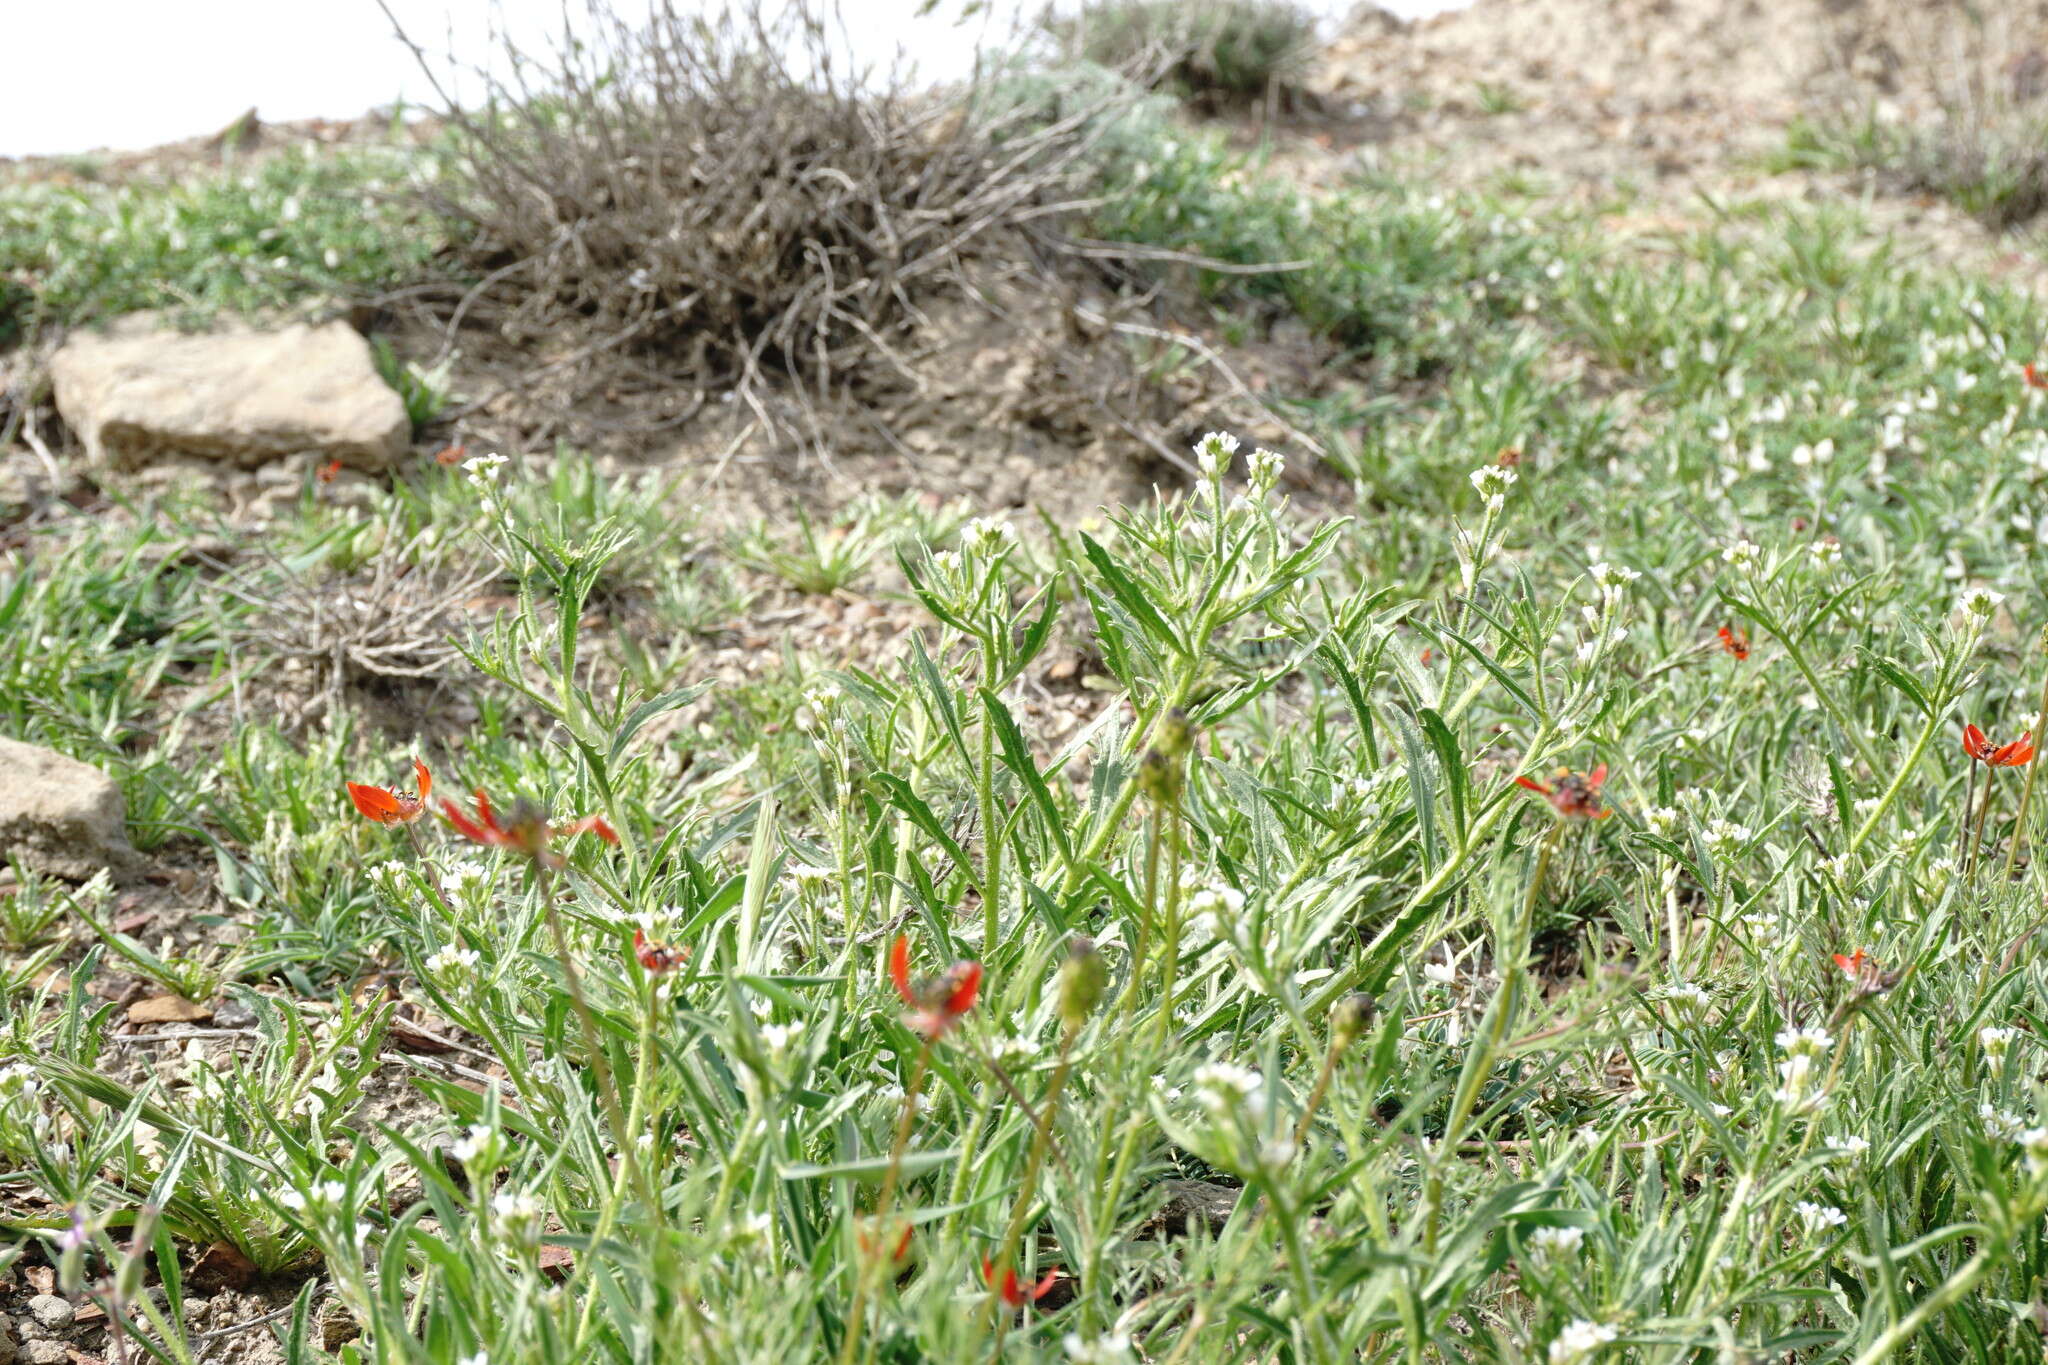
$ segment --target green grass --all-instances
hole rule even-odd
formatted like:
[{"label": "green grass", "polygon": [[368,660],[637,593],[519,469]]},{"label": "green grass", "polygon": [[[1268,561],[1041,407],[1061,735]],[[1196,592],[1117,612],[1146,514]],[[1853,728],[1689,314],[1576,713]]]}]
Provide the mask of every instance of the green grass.
[{"label": "green grass", "polygon": [[194,321],[225,312],[252,312],[382,290],[415,279],[440,248],[434,227],[398,205],[396,193],[410,174],[428,173],[420,153],[383,148],[330,151],[299,150],[177,184],[21,183],[0,186],[0,347],[19,341],[34,328],[77,325],[140,309],[162,309]]},{"label": "green grass", "polygon": [[[1279,496],[1273,457],[1204,441],[1205,479],[1082,528],[924,523],[895,568],[816,527],[757,528],[744,553],[794,584],[908,593],[926,628],[889,659],[816,657],[798,639],[746,680],[712,683],[700,631],[746,610],[745,588],[659,479],[609,478],[575,457],[414,474],[352,511],[310,497],[270,533],[285,570],[351,573],[402,551],[422,574],[485,565],[508,607],[459,631],[464,661],[407,692],[431,733],[381,727],[366,702],[296,731],[232,709],[270,675],[256,608],[222,603],[203,561],[149,550],[203,517],[183,502],[49,525],[0,570],[0,724],[110,768],[138,807],[137,840],[212,865],[236,950],[186,961],[45,912],[55,889],[27,880],[7,922],[23,944],[67,934],[66,976],[14,979],[0,1023],[0,1127],[18,1226],[71,1293],[95,1293],[166,1361],[196,1359],[176,1270],[217,1239],[304,1290],[280,1330],[288,1359],[1055,1361],[2013,1360],[2042,1350],[2048,1140],[2041,1125],[2040,798],[2017,820],[2032,768],[1982,769],[1957,748],[1966,720],[2003,742],[2042,728],[2044,405],[2020,375],[2043,321],[2028,296],[1906,262],[1849,210],[1742,207],[1651,250],[1518,205],[1376,184],[1305,200],[1188,138],[1138,170],[1097,231],[1237,262],[1309,260],[1309,269],[1203,281],[1220,320],[1307,319],[1382,396],[1315,410],[1337,491],[1309,509]],[[115,959],[196,990],[216,971],[259,1021],[232,1064],[167,1063],[137,1090],[88,983]],[[601,815],[619,842],[561,833],[544,850],[475,846],[438,817],[385,828],[350,808],[344,780],[406,788],[416,752],[466,813],[481,787],[515,828]],[[389,1045],[390,1012],[349,987],[375,969],[461,1047],[456,1070]],[[1106,685],[1064,721],[1042,679],[1053,648],[1085,647]],[[324,1285],[363,1333],[331,1354],[310,1320]],[[1045,1298],[1013,1309],[983,1280],[984,1257],[1028,1286],[1058,1268]],[[1600,819],[1555,773],[1605,770]],[[358,1109],[364,1087],[405,1080],[411,1109]],[[900,940],[913,978],[906,1005],[889,973]],[[167,1292],[139,1293],[149,1250]],[[1189,1216],[1186,1181],[1221,1212]],[[634,952],[636,929],[682,959]],[[225,739],[180,738],[235,715]]]}]

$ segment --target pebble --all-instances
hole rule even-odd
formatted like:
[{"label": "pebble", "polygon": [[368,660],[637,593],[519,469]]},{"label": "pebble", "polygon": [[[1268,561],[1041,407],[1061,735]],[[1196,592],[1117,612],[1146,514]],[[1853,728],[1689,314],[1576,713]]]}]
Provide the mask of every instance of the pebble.
[{"label": "pebble", "polygon": [[70,1325],[75,1317],[75,1310],[68,1300],[53,1294],[38,1294],[30,1300],[29,1309],[39,1323],[51,1329],[61,1329]]},{"label": "pebble", "polygon": [[24,1354],[30,1365],[68,1365],[70,1357],[69,1349],[65,1343],[57,1340],[39,1340],[27,1343]]}]

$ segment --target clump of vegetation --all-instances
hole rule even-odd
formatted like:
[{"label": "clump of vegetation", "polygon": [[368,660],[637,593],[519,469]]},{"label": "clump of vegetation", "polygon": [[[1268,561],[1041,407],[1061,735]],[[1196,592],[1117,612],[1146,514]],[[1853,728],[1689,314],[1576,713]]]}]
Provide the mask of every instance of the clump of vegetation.
[{"label": "clump of vegetation", "polygon": [[1190,97],[1238,102],[1267,95],[1298,76],[1314,49],[1315,19],[1308,10],[1287,0],[1209,0],[1192,4],[1166,0],[1099,0],[1055,25],[1074,54],[1087,61],[1155,83],[1163,83]]},{"label": "clump of vegetation", "polygon": [[0,345],[24,339],[33,328],[77,325],[139,309],[163,309],[197,321],[216,313],[284,309],[311,299],[353,298],[422,277],[442,244],[433,224],[396,201],[396,191],[411,175],[431,173],[410,149],[365,147],[336,150],[294,148],[241,168],[229,167],[176,184],[38,180],[0,186]]},{"label": "clump of vegetation", "polygon": [[[701,400],[689,388],[736,391],[772,429],[786,426],[763,402],[771,380],[794,379],[790,394],[807,410],[830,405],[869,368],[900,369],[894,342],[917,314],[916,300],[953,285],[974,253],[1062,212],[1086,166],[1088,110],[1028,128],[983,117],[975,88],[921,94],[845,71],[816,12],[799,4],[774,24],[732,11],[707,19],[660,7],[644,22],[626,22],[593,3],[593,40],[539,62],[512,53],[512,70],[549,72],[539,85],[496,84],[482,112],[448,111],[455,149],[446,177],[415,183],[419,206],[447,224],[459,265],[479,283],[446,313],[449,324],[489,327],[499,340],[549,354],[548,369],[570,395],[655,393],[644,421],[669,426]],[[807,439],[820,435],[815,416],[797,425]]]},{"label": "clump of vegetation", "polygon": [[1912,93],[1913,113],[1890,101],[1826,115],[1797,118],[1789,125],[1781,164],[1870,171],[1895,192],[1933,194],[1949,200],[1991,227],[2005,229],[2028,223],[2048,208],[2048,89],[2041,52],[2029,46],[2031,29],[2000,11],[1941,8],[1902,20],[1909,28],[1886,51],[1892,81]]}]

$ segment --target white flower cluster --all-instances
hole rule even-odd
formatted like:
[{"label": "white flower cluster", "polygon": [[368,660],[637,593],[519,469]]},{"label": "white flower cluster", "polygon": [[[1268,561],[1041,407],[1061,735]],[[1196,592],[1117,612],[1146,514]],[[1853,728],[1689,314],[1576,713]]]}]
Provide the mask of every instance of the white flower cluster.
[{"label": "white flower cluster", "polygon": [[1592,564],[1588,571],[1594,582],[1601,590],[1604,596],[1611,598],[1618,597],[1628,585],[1641,577],[1640,572],[1624,566],[1614,564],[1604,560]]},{"label": "white flower cluster", "polygon": [[539,1200],[531,1194],[523,1192],[501,1191],[493,1196],[488,1205],[493,1231],[497,1238],[515,1248],[529,1251],[538,1247],[542,1229],[544,1210]]},{"label": "white flower cluster", "polygon": [[1201,887],[1188,897],[1187,910],[1189,921],[1198,934],[1225,940],[1232,939],[1245,903],[1245,895],[1234,887],[1218,882]]},{"label": "white flower cluster", "polygon": [[1530,1257],[1538,1267],[1546,1266],[1579,1253],[1584,1240],[1584,1229],[1580,1227],[1539,1227],[1532,1232],[1525,1241]]},{"label": "white flower cluster", "polygon": [[499,1149],[499,1140],[496,1130],[485,1124],[473,1124],[468,1126],[461,1137],[456,1138],[448,1144],[448,1152],[458,1162],[467,1167],[485,1164],[495,1164],[494,1159]]},{"label": "white flower cluster", "polygon": [[494,489],[503,467],[510,462],[503,454],[491,453],[472,457],[463,461],[462,467],[468,480],[475,486],[487,490]]},{"label": "white flower cluster", "polygon": [[1263,447],[1254,450],[1247,460],[1247,471],[1248,479],[1253,488],[1262,494],[1271,490],[1277,485],[1284,471],[1285,461],[1279,453]]},{"label": "white flower cluster", "polygon": [[2019,1133],[2016,1140],[2023,1148],[2025,1162],[2030,1175],[2039,1176],[2048,1171],[2048,1128],[2035,1127]]},{"label": "white flower cluster", "polygon": [[1973,621],[1980,623],[1987,621],[2000,604],[2005,600],[2003,595],[1987,588],[1979,587],[1966,590],[1958,600],[1958,611]]},{"label": "white flower cluster", "polygon": [[1718,856],[1727,856],[1737,851],[1751,840],[1753,832],[1749,827],[1721,818],[1716,818],[1708,823],[1703,833],[1704,841],[1709,851]]},{"label": "white flower cluster", "polygon": [[966,554],[985,559],[993,559],[1016,547],[1019,542],[1017,530],[1007,519],[996,517],[976,517],[965,524],[959,535],[961,547]]},{"label": "white flower cluster", "polygon": [[1816,1073],[1819,1060],[1833,1044],[1834,1040],[1822,1027],[1785,1029],[1777,1034],[1774,1041],[1787,1055],[1778,1065],[1781,1085],[1773,1092],[1772,1098],[1794,1114],[1819,1108],[1826,1098],[1819,1090],[1820,1078]]},{"label": "white flower cluster", "polygon": [[445,986],[466,981],[473,975],[480,962],[479,951],[450,944],[439,948],[424,960],[423,966],[427,973]]},{"label": "white flower cluster", "polygon": [[1745,538],[1734,541],[1723,549],[1722,556],[1724,561],[1737,568],[1746,569],[1753,568],[1760,563],[1763,555],[1762,548]]},{"label": "white flower cluster", "polygon": [[1603,1346],[1615,1340],[1619,1334],[1614,1326],[1581,1319],[1571,1322],[1548,1344],[1547,1355],[1548,1365],[1578,1365],[1592,1356]]},{"label": "white flower cluster", "polygon": [[1085,1338],[1078,1333],[1070,1332],[1063,1337],[1063,1347],[1069,1361],[1076,1365],[1134,1365],[1135,1358],[1130,1337],[1126,1334],[1113,1332],[1091,1339]]},{"label": "white flower cluster", "polygon": [[494,869],[482,860],[465,859],[452,862],[441,875],[440,882],[443,893],[450,897],[464,897],[479,893],[489,887]]},{"label": "white flower cluster", "polygon": [[1262,1116],[1266,1106],[1263,1076],[1257,1071],[1226,1062],[1210,1062],[1197,1068],[1193,1076],[1197,1102],[1215,1118],[1224,1119],[1243,1112],[1256,1119]]},{"label": "white flower cluster", "polygon": [[1488,465],[1472,470],[1469,476],[1471,482],[1482,498],[1489,514],[1498,514],[1503,510],[1507,492],[1518,479],[1518,473],[1514,468]]},{"label": "white flower cluster", "polygon": [[2028,1121],[2012,1111],[1999,1108],[1986,1101],[1979,1108],[1979,1117],[1988,1135],[1996,1139],[2017,1140],[2029,1129]]},{"label": "white flower cluster", "polygon": [[1820,1205],[1812,1201],[1800,1200],[1794,1206],[1794,1211],[1809,1233],[1824,1233],[1832,1228],[1843,1226],[1847,1223],[1846,1215],[1837,1207]]},{"label": "white flower cluster", "polygon": [[1990,1060],[2000,1060],[2006,1055],[2013,1040],[2018,1036],[2019,1030],[2011,1027],[1986,1026],[1979,1029],[1976,1036],[1979,1045]]},{"label": "white flower cluster", "polygon": [[1228,469],[1231,459],[1239,448],[1239,441],[1235,436],[1222,432],[1209,432],[1193,448],[1199,471],[1204,478],[1212,481],[1220,478]]},{"label": "white flower cluster", "polygon": [[347,1188],[341,1181],[330,1181],[312,1183],[305,1189],[287,1188],[274,1192],[274,1200],[281,1207],[294,1213],[317,1215],[342,1209],[347,1198]]}]

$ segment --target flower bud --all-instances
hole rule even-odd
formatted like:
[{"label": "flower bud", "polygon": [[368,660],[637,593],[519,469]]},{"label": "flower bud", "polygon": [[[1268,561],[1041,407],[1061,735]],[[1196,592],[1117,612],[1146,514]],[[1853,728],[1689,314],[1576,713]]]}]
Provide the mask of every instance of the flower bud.
[{"label": "flower bud", "polygon": [[1093,941],[1082,935],[1070,940],[1067,960],[1062,966],[1060,976],[1059,1011],[1063,1026],[1070,1032],[1078,1031],[1104,995],[1107,985],[1107,969]]},{"label": "flower bud", "polygon": [[1376,1013],[1377,1001],[1373,995],[1363,992],[1354,992],[1340,999],[1332,1010],[1333,1042],[1338,1046],[1347,1046],[1363,1034]]}]

